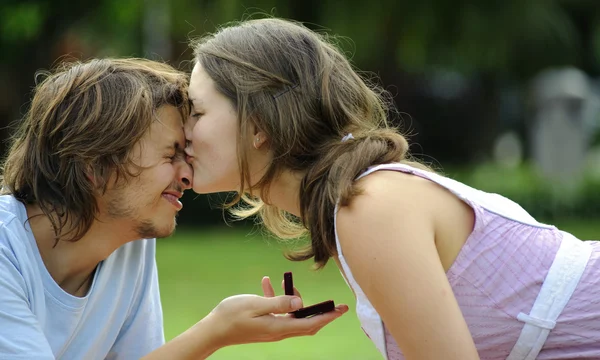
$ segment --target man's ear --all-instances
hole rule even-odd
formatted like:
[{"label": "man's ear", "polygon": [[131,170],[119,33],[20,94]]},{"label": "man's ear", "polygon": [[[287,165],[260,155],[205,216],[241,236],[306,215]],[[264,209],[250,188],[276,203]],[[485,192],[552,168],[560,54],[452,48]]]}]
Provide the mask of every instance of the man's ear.
[{"label": "man's ear", "polygon": [[96,189],[103,188],[105,184],[105,180],[101,173],[96,172],[94,169],[91,165],[86,166],[86,171],[85,175],[92,188]]},{"label": "man's ear", "polygon": [[89,164],[86,168],[86,171],[85,173],[86,179],[93,185],[91,186],[95,188],[97,184],[96,178],[96,174],[90,165]]}]

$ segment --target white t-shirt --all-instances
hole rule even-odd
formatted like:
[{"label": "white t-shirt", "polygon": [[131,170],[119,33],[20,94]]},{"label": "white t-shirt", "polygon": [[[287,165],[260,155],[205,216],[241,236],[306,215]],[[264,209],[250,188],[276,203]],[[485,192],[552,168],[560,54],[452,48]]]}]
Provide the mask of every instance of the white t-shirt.
[{"label": "white t-shirt", "polygon": [[89,293],[84,297],[75,297],[62,290],[51,277],[44,265],[28,222],[24,205],[11,196],[0,196],[0,359],[138,359],[164,343],[162,316],[155,259],[155,239],[133,241],[119,248],[97,267]]}]

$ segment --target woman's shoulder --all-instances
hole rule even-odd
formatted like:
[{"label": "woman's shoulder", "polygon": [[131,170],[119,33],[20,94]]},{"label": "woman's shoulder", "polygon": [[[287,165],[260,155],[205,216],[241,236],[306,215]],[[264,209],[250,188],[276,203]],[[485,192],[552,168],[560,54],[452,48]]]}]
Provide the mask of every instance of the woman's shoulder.
[{"label": "woman's shoulder", "polygon": [[376,210],[370,208],[375,207],[391,210],[395,213],[404,209],[411,209],[414,211],[433,211],[439,207],[440,203],[451,200],[454,196],[444,188],[438,184],[425,177],[416,175],[411,172],[401,171],[394,168],[389,169],[384,167],[379,169],[359,178],[355,183],[357,190],[357,194],[350,200],[349,205],[351,209],[352,207],[361,208],[365,207],[371,210]]}]

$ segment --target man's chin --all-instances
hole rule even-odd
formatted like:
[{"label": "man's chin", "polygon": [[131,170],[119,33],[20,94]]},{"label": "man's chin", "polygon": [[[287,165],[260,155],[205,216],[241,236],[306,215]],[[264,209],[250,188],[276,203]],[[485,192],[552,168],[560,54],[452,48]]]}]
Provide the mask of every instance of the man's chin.
[{"label": "man's chin", "polygon": [[172,225],[169,227],[157,231],[155,238],[159,239],[166,238],[170,237],[174,232],[177,224],[175,219],[174,218]]},{"label": "man's chin", "polygon": [[138,233],[141,238],[157,238],[157,239],[170,237],[174,233],[176,226],[176,220],[174,217],[170,224],[160,224],[152,223],[148,221],[143,223],[138,229]]}]

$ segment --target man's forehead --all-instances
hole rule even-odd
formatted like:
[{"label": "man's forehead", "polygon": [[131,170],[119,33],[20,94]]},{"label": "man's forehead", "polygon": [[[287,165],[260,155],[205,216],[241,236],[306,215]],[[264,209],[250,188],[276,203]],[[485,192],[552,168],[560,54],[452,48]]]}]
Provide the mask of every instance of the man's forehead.
[{"label": "man's forehead", "polygon": [[180,120],[176,122],[168,121],[167,122],[157,119],[151,126],[146,137],[149,141],[148,142],[154,147],[167,150],[175,148],[181,148],[184,146],[185,138],[183,126],[183,121]]},{"label": "man's forehead", "polygon": [[155,127],[151,131],[151,137],[154,143],[155,143],[162,147],[174,147],[174,144],[180,144],[176,146],[181,146],[181,142],[185,140],[184,130],[182,125],[176,127],[170,126],[166,126],[163,124]]}]

